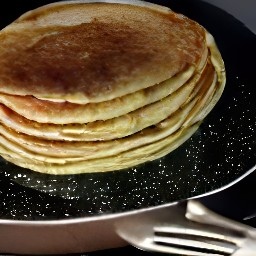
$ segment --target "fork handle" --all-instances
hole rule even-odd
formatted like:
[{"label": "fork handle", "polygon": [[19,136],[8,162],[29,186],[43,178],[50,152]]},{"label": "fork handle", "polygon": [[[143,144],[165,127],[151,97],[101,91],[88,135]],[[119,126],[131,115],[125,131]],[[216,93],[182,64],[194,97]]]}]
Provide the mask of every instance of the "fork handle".
[{"label": "fork handle", "polygon": [[238,222],[229,219],[219,215],[213,212],[204,206],[199,202],[195,200],[191,200],[187,202],[186,217],[188,219],[196,222],[215,226],[223,228],[227,228],[232,230],[238,232],[246,233],[256,237],[256,230],[253,228]]}]

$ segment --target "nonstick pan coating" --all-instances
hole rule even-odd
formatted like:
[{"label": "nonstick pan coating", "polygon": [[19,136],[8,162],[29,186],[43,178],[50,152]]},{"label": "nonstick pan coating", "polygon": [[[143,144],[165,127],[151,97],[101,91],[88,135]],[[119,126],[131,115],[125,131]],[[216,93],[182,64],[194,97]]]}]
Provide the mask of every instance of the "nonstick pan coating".
[{"label": "nonstick pan coating", "polygon": [[[144,164],[132,169],[114,172],[61,176],[54,176],[36,173],[13,165],[1,159],[0,164],[0,218],[4,219],[43,220],[62,219],[93,215],[128,211],[172,202],[204,194],[221,188],[237,179],[255,168],[256,160],[256,103],[255,54],[256,36],[240,22],[222,10],[209,4],[196,0],[186,0],[158,1],[151,1],[166,6],[176,11],[184,14],[202,24],[215,38],[223,57],[226,66],[227,76],[227,84],[221,99],[201,125],[199,129],[187,142],[170,154],[158,160]],[[16,3],[9,1],[1,8],[0,15],[1,28],[6,25],[26,11],[52,1],[24,1]]]}]

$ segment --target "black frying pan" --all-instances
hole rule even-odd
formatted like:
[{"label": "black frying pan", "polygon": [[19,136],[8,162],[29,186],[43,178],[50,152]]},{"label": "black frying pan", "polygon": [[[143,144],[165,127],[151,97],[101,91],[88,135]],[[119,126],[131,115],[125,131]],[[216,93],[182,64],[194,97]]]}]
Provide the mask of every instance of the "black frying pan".
[{"label": "black frying pan", "polygon": [[[234,18],[222,10],[201,1],[181,0],[167,0],[157,1],[151,1],[171,8],[186,15],[202,24],[214,35],[225,62],[227,73],[227,84],[222,97],[214,109],[204,121],[197,132],[187,142],[164,158],[144,164],[132,169],[114,172],[61,176],[44,175],[20,168],[3,160],[0,163],[0,219],[53,220],[100,214],[120,212],[168,203],[204,194],[221,188],[254,170],[256,162],[256,81],[255,58],[256,36]],[[22,1],[18,2],[7,1],[0,11],[0,26],[3,27],[26,11],[54,1]]]}]

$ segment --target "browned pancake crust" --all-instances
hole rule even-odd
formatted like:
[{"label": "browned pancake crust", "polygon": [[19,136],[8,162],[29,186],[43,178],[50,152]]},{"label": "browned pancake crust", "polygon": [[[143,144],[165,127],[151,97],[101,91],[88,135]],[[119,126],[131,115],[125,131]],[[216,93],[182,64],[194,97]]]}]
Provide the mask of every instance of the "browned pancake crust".
[{"label": "browned pancake crust", "polygon": [[[3,30],[0,34],[0,92],[21,95],[32,95],[39,97],[65,98],[68,94],[72,100],[72,95],[82,94],[88,102],[96,102],[109,99],[130,93],[129,84],[134,83],[139,84],[136,90],[156,84],[171,77],[189,65],[197,65],[203,51],[205,43],[205,31],[201,26],[191,20],[170,11],[168,14],[141,7],[121,4],[106,4],[101,3],[97,4],[74,4],[55,6],[41,11],[37,11],[36,15],[27,15],[19,20],[9,29]],[[91,12],[92,20],[81,24],[60,26],[54,25],[45,26],[37,25],[37,20],[43,19],[47,12],[56,11],[62,12],[63,8],[75,8],[79,12],[84,12],[88,16]],[[14,26],[25,23],[24,28]],[[98,9],[98,14],[93,13]],[[119,90],[119,94],[114,93]]]}]

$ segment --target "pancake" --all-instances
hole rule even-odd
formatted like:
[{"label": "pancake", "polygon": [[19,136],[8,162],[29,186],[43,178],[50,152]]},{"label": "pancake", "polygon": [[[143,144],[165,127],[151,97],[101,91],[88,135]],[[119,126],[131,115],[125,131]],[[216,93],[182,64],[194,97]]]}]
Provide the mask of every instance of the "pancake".
[{"label": "pancake", "polygon": [[34,171],[52,174],[71,174],[112,171],[135,167],[139,164],[162,157],[174,150],[192,136],[203,120],[218,102],[225,86],[226,78],[224,63],[212,36],[199,24],[180,14],[175,13],[167,8],[142,2],[131,3],[122,1],[117,3],[89,3],[73,1],[51,4],[34,10],[23,15],[0,32],[0,154],[8,161]]},{"label": "pancake", "polygon": [[54,100],[65,100],[70,102],[83,104],[91,102],[100,102],[110,100],[162,82],[183,71],[190,66],[198,66],[205,49],[205,30],[197,23],[181,15],[160,7],[152,9],[135,5],[115,3],[86,3],[72,2],[68,4],[64,3],[52,4],[28,13],[22,16],[0,32],[0,93],[23,95],[32,95],[38,98]]}]

